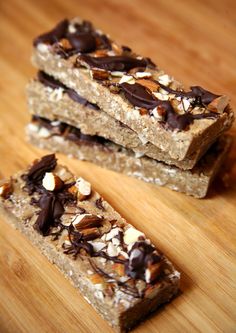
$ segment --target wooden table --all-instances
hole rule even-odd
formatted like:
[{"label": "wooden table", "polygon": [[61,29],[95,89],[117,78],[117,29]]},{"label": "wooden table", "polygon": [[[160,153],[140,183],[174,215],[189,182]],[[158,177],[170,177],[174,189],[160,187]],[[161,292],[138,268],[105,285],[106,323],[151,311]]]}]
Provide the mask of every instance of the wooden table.
[{"label": "wooden table", "polygon": [[[50,28],[60,19],[77,15],[91,20],[102,29],[124,44],[129,45],[138,52],[152,57],[159,66],[172,74],[186,85],[201,85],[217,93],[226,93],[231,96],[232,106],[236,106],[236,1],[197,0],[162,1],[122,0],[51,1],[9,0],[0,2],[0,76],[0,177],[8,176],[27,165],[30,161],[43,153],[25,142],[24,127],[29,119],[25,97],[25,84],[35,72],[30,63],[31,43],[33,37]],[[224,188],[220,179],[215,183],[207,199],[199,200],[161,188],[156,187],[97,167],[91,164],[68,159],[60,155],[60,160],[69,165],[73,171],[87,178],[102,195],[125,217],[134,225],[144,231],[170,258],[182,273],[182,294],[163,310],[138,327],[134,332],[205,332],[236,332],[236,181],[235,152],[226,166],[232,169],[228,179],[229,187]],[[63,277],[25,238],[15,231],[2,220],[0,224],[0,333],[28,332],[32,333],[53,332],[113,332],[109,327]]]}]

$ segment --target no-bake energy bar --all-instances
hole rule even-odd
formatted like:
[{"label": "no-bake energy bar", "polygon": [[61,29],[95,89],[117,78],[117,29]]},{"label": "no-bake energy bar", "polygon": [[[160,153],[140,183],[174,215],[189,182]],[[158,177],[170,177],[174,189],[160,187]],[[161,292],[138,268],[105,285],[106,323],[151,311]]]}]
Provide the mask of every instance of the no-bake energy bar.
[{"label": "no-bake energy bar", "polygon": [[180,276],[168,259],[151,242],[143,233],[132,226],[119,215],[92,187],[90,183],[80,177],[76,177],[65,167],[58,164],[55,155],[51,154],[35,161],[28,169],[18,173],[9,180],[1,183],[0,188],[0,207],[8,222],[21,231],[73,284],[82,294],[85,298],[108,322],[118,332],[126,332],[160,305],[169,301],[178,293]]},{"label": "no-bake energy bar", "polygon": [[163,151],[168,153],[172,158],[180,161],[190,156],[197,151],[205,151],[207,146],[215,140],[220,134],[231,126],[233,119],[233,114],[228,105],[228,97],[212,93],[199,86],[193,86],[187,91],[183,89],[182,85],[157,67],[150,59],[137,55],[128,46],[120,46],[107,35],[93,27],[91,23],[77,18],[71,20],[63,20],[52,30],[34,39],[34,50],[32,59],[35,66],[62,82],[65,86],[74,90],[89,102],[97,105],[101,110],[127,126],[145,139]]},{"label": "no-bake energy bar", "polygon": [[98,136],[92,136],[83,134],[79,129],[59,121],[51,121],[40,117],[34,116],[31,123],[27,127],[27,135],[30,142],[38,147],[47,149],[54,152],[60,152],[79,159],[92,162],[99,166],[103,167],[135,177],[139,179],[191,195],[198,198],[202,198],[206,196],[208,189],[217,172],[222,164],[229,149],[231,141],[230,136],[221,136],[218,140],[192,170],[183,170],[166,164],[147,157],[136,157],[133,152],[108,140]]}]

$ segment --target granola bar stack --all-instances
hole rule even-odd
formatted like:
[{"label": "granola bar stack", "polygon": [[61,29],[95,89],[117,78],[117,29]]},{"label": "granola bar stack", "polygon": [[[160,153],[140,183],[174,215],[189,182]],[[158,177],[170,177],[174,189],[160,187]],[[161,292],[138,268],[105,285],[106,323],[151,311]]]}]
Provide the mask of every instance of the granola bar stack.
[{"label": "granola bar stack", "polygon": [[233,123],[233,113],[229,106],[227,96],[216,95],[198,86],[193,86],[186,91],[181,84],[158,68],[151,60],[137,55],[129,47],[118,45],[107,35],[93,27],[91,23],[77,18],[62,21],[52,30],[34,39],[33,63],[38,69],[37,77],[28,84],[28,103],[32,119],[27,128],[28,139],[34,144],[55,151],[59,151],[82,160],[87,160],[116,171],[201,198],[205,196],[212,180],[223,161],[230,146],[230,136],[222,135]]}]

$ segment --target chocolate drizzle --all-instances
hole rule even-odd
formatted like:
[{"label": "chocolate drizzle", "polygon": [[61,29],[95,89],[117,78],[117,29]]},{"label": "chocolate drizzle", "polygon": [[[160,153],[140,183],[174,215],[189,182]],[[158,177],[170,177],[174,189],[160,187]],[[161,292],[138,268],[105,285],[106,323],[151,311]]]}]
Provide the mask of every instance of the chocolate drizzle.
[{"label": "chocolate drizzle", "polygon": [[145,58],[141,59],[137,59],[133,57],[122,55],[124,56],[110,56],[98,57],[94,57],[87,55],[82,55],[78,57],[78,61],[82,61],[89,65],[92,68],[96,68],[103,69],[109,71],[128,71],[133,68],[139,67],[146,68],[150,61]]},{"label": "chocolate drizzle", "polygon": [[37,73],[37,77],[38,79],[42,84],[51,88],[54,89],[62,88],[67,95],[73,100],[76,102],[92,109],[99,110],[100,108],[95,104],[91,103],[87,100],[79,95],[76,91],[72,89],[67,87],[62,83],[58,80],[49,75],[42,71],[40,71]]},{"label": "chocolate drizzle", "polygon": [[[132,279],[141,279],[145,281],[145,271],[148,265],[162,261],[162,257],[157,254],[154,247],[146,243],[144,239],[134,243],[131,249],[128,253],[129,259],[119,256],[110,256],[105,250],[95,251],[90,241],[101,237],[100,232],[98,228],[102,225],[104,218],[99,216],[97,221],[94,221],[95,224],[89,224],[90,233],[86,232],[88,224],[82,224],[75,227],[71,221],[70,225],[64,225],[61,220],[62,215],[65,214],[65,206],[76,205],[77,199],[75,195],[68,191],[75,183],[63,184],[61,188],[50,192],[41,185],[45,172],[53,171],[57,166],[55,154],[45,156],[34,164],[22,178],[26,181],[26,186],[32,193],[36,192],[40,198],[32,197],[31,204],[40,208],[34,227],[38,232],[44,236],[50,235],[54,241],[60,236],[63,230],[67,230],[70,245],[63,243],[64,254],[72,255],[75,260],[78,255],[86,256],[104,258],[116,264],[124,265],[125,271],[130,280],[123,282],[111,276],[100,268],[96,266],[96,263],[90,259],[88,259],[95,272],[103,276],[107,279],[112,280],[111,283],[116,283],[120,290],[129,295],[136,297],[143,297],[143,291],[139,291],[137,287]],[[119,231],[117,237],[120,241],[120,245],[123,251],[127,252],[127,246],[123,240],[124,232]],[[97,207],[101,205],[101,200],[96,202]],[[97,231],[91,232],[93,228],[90,227],[97,227]],[[58,229],[55,231],[51,229],[56,228]],[[110,221],[111,224],[115,221]]]},{"label": "chocolate drizzle", "polygon": [[[123,91],[125,96],[132,105],[150,110],[152,110],[156,107],[160,107],[165,115],[162,122],[167,124],[169,128],[173,129],[184,130],[191,124],[193,123],[194,119],[213,118],[211,119],[217,118],[218,114],[212,112],[208,112],[199,114],[194,114],[187,112],[184,114],[177,114],[173,107],[169,101],[163,101],[159,100],[152,95],[147,88],[137,83],[133,84],[123,83],[119,85]],[[209,101],[217,95],[215,95],[204,90],[203,88],[199,89],[201,87],[194,87],[197,89],[193,89],[190,96],[195,96],[196,100],[195,104],[197,103]],[[189,98],[190,93],[187,93]],[[181,94],[185,94],[182,91]]]}]

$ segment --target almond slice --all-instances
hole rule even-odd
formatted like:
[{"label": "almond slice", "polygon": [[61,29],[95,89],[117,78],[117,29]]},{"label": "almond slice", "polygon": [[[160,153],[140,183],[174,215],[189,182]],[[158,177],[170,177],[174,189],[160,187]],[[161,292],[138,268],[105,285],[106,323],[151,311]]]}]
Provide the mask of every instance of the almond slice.
[{"label": "almond slice", "polygon": [[6,199],[12,194],[13,188],[11,183],[9,182],[5,182],[7,183],[3,183],[0,187],[0,197],[1,197],[5,199]]},{"label": "almond slice", "polygon": [[51,172],[46,172],[44,177],[42,181],[42,184],[45,189],[49,191],[56,191],[61,189],[64,184],[64,183],[60,178],[60,177],[55,174]]},{"label": "almond slice", "polygon": [[229,97],[225,95],[215,98],[209,105],[208,103],[208,108],[211,112],[222,113],[224,113],[223,112],[228,104],[229,104]]},{"label": "almond slice", "polygon": [[91,184],[83,179],[84,178],[78,178],[75,185],[78,190],[77,196],[80,201],[87,199],[90,196],[91,192]]},{"label": "almond slice", "polygon": [[159,262],[148,266],[145,271],[145,279],[147,283],[151,283],[152,282],[160,275],[162,268],[162,262]]},{"label": "almond slice", "polygon": [[137,82],[135,83],[137,83],[145,87],[151,91],[157,91],[159,87],[159,84],[158,83],[153,81],[154,80],[144,79],[139,79],[135,81]]},{"label": "almond slice", "polygon": [[82,234],[84,239],[87,240],[93,240],[99,237],[100,235],[99,229],[95,227],[93,228],[84,229],[80,231]]},{"label": "almond slice", "polygon": [[72,223],[75,228],[75,229],[79,230],[87,228],[97,227],[101,226],[101,221],[102,223],[103,219],[101,216],[92,214],[79,214],[81,215],[77,215],[75,219],[74,219]]}]

